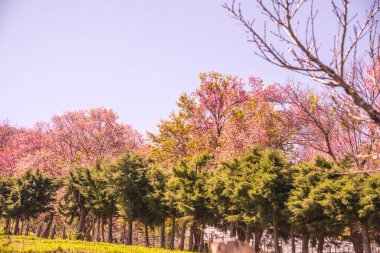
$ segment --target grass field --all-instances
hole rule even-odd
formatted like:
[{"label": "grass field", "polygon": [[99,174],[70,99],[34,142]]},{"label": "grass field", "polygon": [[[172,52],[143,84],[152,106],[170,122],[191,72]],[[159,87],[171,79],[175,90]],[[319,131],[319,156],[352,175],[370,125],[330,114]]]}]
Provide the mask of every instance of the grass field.
[{"label": "grass field", "polygon": [[0,238],[0,252],[43,252],[88,253],[170,253],[184,252],[182,251],[172,251],[164,249],[154,248],[149,248],[137,246],[132,246],[95,242],[91,242],[72,240],[52,239],[41,239],[34,236],[4,236],[3,234]]}]

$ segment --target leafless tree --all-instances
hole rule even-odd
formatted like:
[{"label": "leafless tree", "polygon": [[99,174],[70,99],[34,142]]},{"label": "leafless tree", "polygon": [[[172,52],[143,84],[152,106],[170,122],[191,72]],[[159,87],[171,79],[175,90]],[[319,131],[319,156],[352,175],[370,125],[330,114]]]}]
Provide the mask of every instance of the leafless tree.
[{"label": "leafless tree", "polygon": [[[255,19],[248,18],[243,12],[240,2],[234,0],[229,4],[224,4],[224,8],[240,23],[246,28],[249,35],[249,41],[256,45],[256,54],[272,64],[276,65],[307,76],[324,85],[335,88],[341,87],[357,106],[363,109],[376,124],[380,126],[380,109],[368,101],[360,91],[360,84],[355,83],[359,76],[363,74],[362,59],[366,58],[369,62],[368,66],[375,66],[379,61],[379,44],[380,38],[377,31],[378,15],[380,8],[380,0],[374,0],[365,15],[354,14],[349,0],[331,0],[332,15],[337,18],[337,30],[327,58],[321,53],[320,42],[316,32],[318,11],[314,5],[313,0],[255,0],[264,18],[277,28],[268,31],[266,22],[263,29],[256,26]],[[305,26],[302,35],[299,17],[303,19]],[[361,43],[369,43],[364,48]],[[286,47],[290,50],[282,50]]]}]

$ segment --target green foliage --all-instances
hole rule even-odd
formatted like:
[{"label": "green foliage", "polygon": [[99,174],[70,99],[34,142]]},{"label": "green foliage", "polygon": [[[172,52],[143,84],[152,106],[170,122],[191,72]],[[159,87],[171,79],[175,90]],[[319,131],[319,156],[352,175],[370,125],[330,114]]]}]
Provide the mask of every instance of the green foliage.
[{"label": "green foliage", "polygon": [[154,196],[154,188],[149,180],[149,165],[146,159],[136,154],[127,154],[119,159],[115,164],[111,164],[108,169],[108,179],[112,184],[113,189],[118,199],[120,208],[125,218],[131,221],[138,220],[145,224],[151,224],[156,219],[155,214],[156,214]]},{"label": "green foliage", "polygon": [[293,184],[293,188],[287,202],[287,206],[290,212],[290,219],[296,230],[301,234],[306,234],[313,238],[314,237],[324,237],[328,236],[333,237],[339,235],[342,231],[343,227],[332,218],[325,214],[324,207],[321,203],[323,198],[320,192],[320,186],[325,184],[326,181],[330,181],[329,176],[329,172],[325,169],[331,169],[332,165],[322,158],[318,158],[315,162],[315,165],[309,164],[301,164],[294,167]]},{"label": "green foliage", "polygon": [[59,184],[52,179],[41,174],[38,170],[34,172],[29,170],[20,177],[11,179],[7,182],[3,180],[2,185],[2,191],[6,194],[2,196],[3,206],[3,212],[7,217],[14,218],[23,218],[27,219],[36,218],[39,214],[53,210],[52,204],[55,200],[54,196],[59,186]]},{"label": "green foliage", "polygon": [[201,155],[200,156],[190,161],[182,160],[178,165],[173,168],[173,174],[168,183],[168,190],[166,194],[166,200],[172,208],[172,212],[180,213],[191,218],[195,222],[202,224],[205,224],[209,222],[213,219],[213,211],[207,206],[210,201],[207,188],[208,187],[207,180],[209,176],[209,172],[205,168],[211,158],[209,155]]},{"label": "green foliage", "polygon": [[379,213],[380,209],[379,210],[380,177],[377,175],[359,174],[357,175],[346,175],[336,179],[331,179],[327,180],[319,186],[317,194],[319,194],[321,199],[320,203],[323,204],[324,212],[331,217],[341,222],[367,221],[372,219]]},{"label": "green foliage", "polygon": [[152,190],[150,194],[152,209],[155,210],[154,214],[155,215],[151,218],[156,219],[151,223],[156,224],[160,222],[169,215],[170,211],[170,203],[165,200],[165,194],[167,190],[167,186],[169,178],[169,175],[163,171],[163,169],[157,167],[151,166],[148,172],[148,177]]},{"label": "green foliage", "polygon": [[63,216],[68,217],[67,223],[71,223],[75,217],[79,214],[80,207],[86,205],[86,199],[79,187],[84,180],[84,176],[81,171],[85,169],[77,168],[69,173],[64,183],[65,193],[63,197],[59,203],[59,211]]}]

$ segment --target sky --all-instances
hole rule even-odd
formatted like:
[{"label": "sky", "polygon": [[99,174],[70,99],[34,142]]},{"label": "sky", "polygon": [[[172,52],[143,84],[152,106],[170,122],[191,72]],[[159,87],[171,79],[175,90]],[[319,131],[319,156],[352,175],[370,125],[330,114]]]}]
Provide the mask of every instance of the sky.
[{"label": "sky", "polygon": [[[194,91],[199,84],[198,77],[200,72],[216,71],[226,74],[238,75],[245,80],[250,76],[259,76],[267,83],[282,83],[294,75],[288,71],[274,66],[264,61],[254,54],[254,46],[246,41],[247,35],[242,27],[230,17],[222,5],[226,1],[212,0],[193,0],[189,1],[167,0],[162,1],[150,0],[68,0],[61,1],[43,0],[0,0],[0,120],[6,119],[12,124],[21,127],[32,127],[37,121],[47,121],[54,115],[59,115],[63,112],[96,107],[112,108],[119,116],[119,121],[131,125],[140,132],[155,131],[160,120],[166,118],[176,107],[176,101],[181,93]],[[319,26],[322,38],[331,39],[326,31],[333,20],[326,17]],[[244,9],[257,15],[257,10],[253,4],[247,2]],[[357,1],[355,9],[365,8],[371,1]],[[310,81],[295,75],[298,80],[305,82]]]}]

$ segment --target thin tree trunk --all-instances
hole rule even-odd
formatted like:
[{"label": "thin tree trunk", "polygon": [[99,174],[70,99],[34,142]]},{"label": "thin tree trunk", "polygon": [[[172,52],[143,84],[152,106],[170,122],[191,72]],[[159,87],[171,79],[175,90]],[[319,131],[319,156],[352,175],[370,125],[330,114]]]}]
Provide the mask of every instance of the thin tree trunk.
[{"label": "thin tree trunk", "polygon": [[238,240],[244,242],[246,238],[246,234],[244,229],[242,227],[240,223],[236,230],[237,234]]},{"label": "thin tree trunk", "polygon": [[97,217],[97,232],[96,241],[99,242],[100,242],[101,238],[101,234],[100,236],[101,231],[100,226],[101,226],[100,222],[101,223],[100,217]]},{"label": "thin tree trunk", "polygon": [[147,233],[149,233],[148,229],[148,225],[146,224],[144,224],[145,228],[145,243],[146,247],[150,247],[149,240],[149,234]]},{"label": "thin tree trunk", "polygon": [[102,242],[105,242],[105,219],[106,221],[105,216],[102,216],[101,223],[101,236]]},{"label": "thin tree trunk", "polygon": [[273,213],[273,234],[274,252],[276,253],[280,253],[279,241],[278,230],[278,219],[277,210],[274,210]]},{"label": "thin tree trunk", "polygon": [[188,249],[189,251],[193,251],[194,245],[194,225],[193,223],[190,227],[189,243],[189,247]]},{"label": "thin tree trunk", "polygon": [[94,225],[93,223],[94,222],[89,219],[87,219],[87,223],[88,225],[86,226],[85,233],[85,239],[86,241],[90,241],[92,240],[91,233],[92,230]]},{"label": "thin tree trunk", "polygon": [[230,226],[230,237],[236,237],[237,233],[236,232],[236,227],[235,223],[231,223]]},{"label": "thin tree trunk", "polygon": [[369,235],[368,226],[368,225],[367,221],[361,221],[360,224],[362,237],[363,239],[363,247],[364,253],[371,253],[371,243]]},{"label": "thin tree trunk", "polygon": [[295,244],[294,227],[293,223],[291,226],[291,252],[294,253],[295,253],[296,249]]},{"label": "thin tree trunk", "polygon": [[112,215],[108,217],[108,242],[111,243],[112,243],[113,240],[112,235]]},{"label": "thin tree trunk", "polygon": [[9,230],[9,234],[13,234],[12,233],[14,227],[14,223],[16,223],[12,220],[14,219],[10,219],[10,225]]},{"label": "thin tree trunk", "polygon": [[193,233],[194,237],[194,244],[193,251],[201,252],[202,248],[202,234],[203,230],[198,227],[194,227]]},{"label": "thin tree trunk", "polygon": [[251,227],[247,225],[247,227],[245,231],[245,242],[249,244],[252,238],[252,229]]},{"label": "thin tree trunk", "polygon": [[23,234],[24,228],[24,222],[25,224],[24,219],[21,219],[21,229],[19,230],[19,234]]},{"label": "thin tree trunk", "polygon": [[160,246],[161,248],[165,248],[166,241],[165,240],[165,218],[163,218],[161,223],[160,238],[161,236],[160,242]]},{"label": "thin tree trunk", "polygon": [[49,236],[50,229],[53,221],[54,215],[52,212],[49,216],[48,221],[45,228],[43,233],[42,236],[44,238],[48,238]]},{"label": "thin tree trunk", "polygon": [[95,237],[97,237],[96,228],[97,223],[97,219],[96,217],[93,221],[92,228],[92,232],[91,230],[92,235],[91,238],[92,238],[91,240],[95,242],[97,238]]},{"label": "thin tree trunk", "polygon": [[54,239],[56,231],[56,225],[54,224],[52,228],[51,234],[50,235],[50,239]]},{"label": "thin tree trunk", "polygon": [[79,233],[83,233],[85,232],[84,229],[87,213],[87,212],[86,208],[82,205],[80,208],[80,215],[78,228],[77,232]]},{"label": "thin tree trunk", "polygon": [[323,253],[324,243],[324,236],[319,236],[318,239],[317,253]]},{"label": "thin tree trunk", "polygon": [[309,235],[306,233],[304,233],[302,237],[302,253],[308,253],[309,251]]},{"label": "thin tree trunk", "polygon": [[19,233],[19,219],[21,218],[17,217],[15,218],[15,222],[13,234],[16,235]]},{"label": "thin tree trunk", "polygon": [[170,242],[169,247],[172,251],[174,249],[174,245],[175,233],[175,218],[174,214],[171,218],[171,227]]},{"label": "thin tree trunk", "polygon": [[123,224],[120,238],[120,242],[123,244],[125,244],[126,232],[126,225],[124,222]]},{"label": "thin tree trunk", "polygon": [[187,221],[183,221],[181,229],[180,241],[179,246],[178,245],[179,250],[183,251],[184,249],[185,236],[186,232]]},{"label": "thin tree trunk", "polygon": [[355,253],[363,253],[363,240],[362,235],[358,232],[354,223],[351,223],[349,227],[350,233],[350,239],[353,245]]},{"label": "thin tree trunk", "polygon": [[132,221],[128,221],[128,230],[127,243],[128,245],[132,245],[132,237],[133,229],[133,225]]},{"label": "thin tree trunk", "polygon": [[29,220],[26,221],[26,226],[25,235],[28,235],[29,234],[30,224]]},{"label": "thin tree trunk", "polygon": [[11,220],[8,216],[6,219],[6,221],[5,225],[4,230],[6,234],[10,234],[10,226]]},{"label": "thin tree trunk", "polygon": [[198,250],[199,252],[203,252],[204,250],[205,245],[204,244],[204,236],[205,226],[206,225],[202,224],[202,229],[200,233],[200,246]]},{"label": "thin tree trunk", "polygon": [[254,247],[255,253],[256,253],[260,252],[261,248],[260,250],[260,244],[263,233],[263,231],[260,227],[259,229],[256,229],[254,233]]},{"label": "thin tree trunk", "polygon": [[40,222],[37,226],[36,231],[36,236],[39,237],[40,237],[42,229],[42,225]]},{"label": "thin tree trunk", "polygon": [[67,239],[66,230],[65,226],[63,226],[62,229],[62,239]]}]

